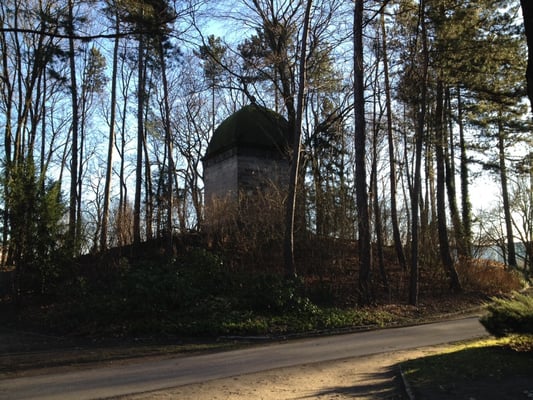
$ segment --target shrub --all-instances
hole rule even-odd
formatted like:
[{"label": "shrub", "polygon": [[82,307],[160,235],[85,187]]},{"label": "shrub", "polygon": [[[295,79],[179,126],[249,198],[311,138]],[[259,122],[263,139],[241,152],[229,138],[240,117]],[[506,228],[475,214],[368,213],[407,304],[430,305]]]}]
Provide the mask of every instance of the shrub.
[{"label": "shrub", "polygon": [[457,270],[461,280],[461,283],[464,289],[484,293],[488,293],[493,295],[501,293],[508,293],[514,290],[518,290],[523,286],[521,280],[520,275],[514,270],[505,269],[503,264],[489,260],[475,259],[463,260],[457,265]]},{"label": "shrub", "polygon": [[509,347],[518,352],[533,352],[533,334],[529,334],[517,335],[516,334],[509,337]]},{"label": "shrub", "polygon": [[487,306],[489,314],[481,318],[481,322],[490,333],[499,336],[504,336],[512,333],[525,334],[533,334],[533,297],[515,292],[511,298],[495,298],[492,303]]}]

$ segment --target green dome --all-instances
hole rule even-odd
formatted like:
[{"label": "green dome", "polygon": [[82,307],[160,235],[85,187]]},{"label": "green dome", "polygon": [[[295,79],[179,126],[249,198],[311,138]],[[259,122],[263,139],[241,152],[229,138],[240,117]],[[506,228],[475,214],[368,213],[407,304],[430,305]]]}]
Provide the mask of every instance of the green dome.
[{"label": "green dome", "polygon": [[288,144],[288,124],[284,117],[279,114],[258,105],[252,104],[242,108],[223,121],[215,131],[207,149],[205,159],[208,159],[224,152],[232,148],[241,148],[256,149],[270,151],[285,151]]}]

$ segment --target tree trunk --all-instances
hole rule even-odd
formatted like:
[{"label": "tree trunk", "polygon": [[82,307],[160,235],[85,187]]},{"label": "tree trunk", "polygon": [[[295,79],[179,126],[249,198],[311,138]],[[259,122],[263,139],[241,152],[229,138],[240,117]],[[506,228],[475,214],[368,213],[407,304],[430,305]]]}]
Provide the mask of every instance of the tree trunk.
[{"label": "tree trunk", "polygon": [[[5,121],[4,132],[4,163],[5,165],[3,175],[3,198],[7,199],[10,195],[9,185],[12,161],[12,125],[11,125],[14,102],[13,94],[14,90],[9,73],[11,69],[9,65],[6,36],[3,30],[0,34],[0,52],[2,60],[2,70],[1,74],[3,77],[1,88],[2,88],[2,95],[5,99],[5,108],[3,111]],[[9,206],[4,206],[2,212],[3,216],[2,245],[1,262],[4,266],[7,262],[9,237]],[[14,18],[17,18],[16,13]]]},{"label": "tree trunk", "polygon": [[[165,232],[167,241],[166,246],[166,251],[169,256],[173,253],[173,223],[174,175],[175,165],[174,167],[173,150],[173,144],[171,132],[170,120],[171,114],[170,115],[169,94],[166,64],[163,43],[163,38],[160,38],[159,43],[159,48],[160,64],[162,75],[163,92],[164,114],[163,119],[165,135],[165,145],[168,159],[167,170],[167,211]],[[213,97],[213,105],[214,103],[214,95]],[[213,125],[214,123],[214,115],[213,117]]]},{"label": "tree trunk", "polygon": [[462,224],[463,242],[465,247],[465,252],[467,256],[471,256],[471,242],[472,238],[471,221],[471,207],[469,191],[469,180],[468,161],[465,136],[464,134],[463,117],[463,111],[460,86],[457,86],[457,93],[458,123],[459,130],[460,160],[461,197],[462,217]]},{"label": "tree trunk", "polygon": [[517,268],[516,252],[514,242],[513,226],[510,206],[510,202],[508,188],[506,163],[505,159],[506,157],[504,136],[505,134],[500,120],[498,123],[498,140],[499,162],[500,180],[501,186],[504,215],[506,230],[507,264],[512,268]]},{"label": "tree trunk", "polygon": [[[443,144],[447,143],[449,138],[449,144],[443,147],[444,152],[445,170],[445,179],[447,195],[451,218],[454,230],[455,247],[458,255],[464,257],[468,255],[467,248],[464,238],[463,227],[457,203],[455,175],[455,147],[453,131],[453,125],[451,121],[451,107],[450,90],[446,86],[445,93],[445,101],[444,99],[445,110],[443,114],[443,134],[445,135],[443,139]],[[449,123],[444,124],[445,120]]]},{"label": "tree trunk", "polygon": [[299,80],[297,97],[296,102],[297,104],[293,135],[294,135],[292,157],[290,171],[289,186],[285,217],[284,256],[285,273],[288,277],[292,277],[296,276],[296,272],[294,256],[294,246],[295,216],[297,200],[298,176],[299,174],[302,120],[304,105],[304,91],[306,83],[307,36],[309,28],[312,0],[308,0],[306,5],[301,42],[301,46],[299,70],[298,76]]},{"label": "tree trunk", "polygon": [[117,35],[114,42],[112,68],[110,103],[110,114],[109,129],[108,148],[106,168],[106,176],[105,178],[103,207],[100,240],[100,250],[102,251],[107,248],[107,237],[109,214],[110,194],[111,190],[112,170],[112,157],[115,144],[115,131],[116,109],[117,79],[118,63],[119,41],[118,33],[120,29],[118,11],[115,15],[115,31]]},{"label": "tree trunk", "polygon": [[69,236],[72,246],[72,250],[74,253],[77,242],[76,231],[77,233],[77,204],[78,196],[77,192],[78,188],[77,182],[78,176],[78,132],[79,128],[78,107],[78,98],[76,74],[75,54],[74,33],[74,21],[73,0],[68,0],[68,9],[69,19],[68,23],[69,43],[69,55],[70,77],[71,94],[72,120],[71,131],[72,129],[71,164],[70,176],[71,176],[69,203]]},{"label": "tree trunk", "polygon": [[142,150],[144,154],[144,179],[143,181],[145,185],[145,229],[146,240],[151,240],[153,237],[153,219],[154,201],[153,184],[151,174],[150,161],[148,152],[148,148],[146,140],[146,135],[143,135],[143,143]]},{"label": "tree trunk", "polygon": [[[133,233],[133,229],[130,211],[128,196],[128,188],[126,182],[125,165],[126,161],[125,157],[126,149],[126,124],[122,123],[120,131],[120,147],[117,143],[115,147],[120,155],[119,180],[119,194],[118,215],[119,219],[117,228],[118,230],[118,245],[120,246],[132,243]],[[123,100],[122,105],[122,112],[124,116],[127,112],[128,102],[128,86],[125,82],[129,82],[129,74],[124,77],[124,64],[122,61],[121,66],[121,75],[124,89],[122,93]]]},{"label": "tree trunk", "polygon": [[437,217],[439,246],[441,261],[450,282],[450,288],[454,291],[460,291],[461,287],[455,266],[450,251],[448,231],[446,215],[446,180],[445,171],[444,148],[447,142],[444,133],[445,128],[443,123],[444,111],[443,82],[439,79],[437,83],[435,118],[435,126],[436,142],[435,146],[437,177],[437,205]]},{"label": "tree trunk", "polygon": [[143,160],[144,126],[144,112],[145,82],[144,57],[144,39],[141,34],[139,38],[138,51],[138,80],[137,103],[137,146],[136,169],[135,191],[133,217],[133,238],[134,244],[139,244],[141,241],[141,203],[143,175]]},{"label": "tree trunk", "polygon": [[[383,235],[383,226],[378,191],[378,173],[377,169],[378,159],[378,134],[379,130],[377,121],[374,121],[374,127],[372,153],[371,177],[370,182],[371,180],[371,200],[373,204],[372,208],[374,213],[373,216],[375,226],[376,248],[378,267],[380,274],[383,287],[386,292],[390,294],[390,290],[387,273],[385,268]],[[374,109],[374,117],[377,115]],[[377,100],[373,103],[376,104]]]},{"label": "tree trunk", "polygon": [[381,16],[382,40],[383,62],[386,106],[387,132],[389,163],[390,195],[390,203],[391,221],[393,233],[393,239],[397,257],[401,268],[405,271],[407,270],[407,264],[402,244],[398,221],[397,202],[396,196],[397,192],[396,171],[395,148],[393,135],[391,89],[390,85],[387,48],[387,39],[385,25],[385,18],[384,9],[382,9]]},{"label": "tree trunk", "polygon": [[363,0],[355,0],[353,29],[354,51],[354,124],[355,166],[355,178],[356,200],[358,215],[359,271],[359,300],[361,304],[369,304],[372,300],[371,275],[372,268],[371,259],[370,219],[369,217],[366,175],[366,140],[364,86],[363,28]]},{"label": "tree trunk", "polygon": [[421,67],[420,98],[416,129],[415,148],[415,160],[413,184],[413,188],[411,196],[411,255],[410,272],[409,303],[412,305],[418,305],[419,286],[419,268],[418,264],[419,242],[419,200],[421,193],[421,166],[424,137],[427,95],[427,80],[429,61],[429,53],[425,20],[425,1],[421,0],[419,6],[419,17],[421,33],[423,61]]}]

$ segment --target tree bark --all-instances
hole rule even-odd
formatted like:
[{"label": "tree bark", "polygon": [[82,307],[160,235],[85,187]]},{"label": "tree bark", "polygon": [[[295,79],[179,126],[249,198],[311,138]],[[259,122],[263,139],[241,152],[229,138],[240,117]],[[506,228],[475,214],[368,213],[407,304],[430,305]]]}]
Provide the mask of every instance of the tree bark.
[{"label": "tree bark", "polygon": [[463,110],[461,92],[460,86],[457,86],[457,93],[458,123],[459,130],[460,160],[461,199],[462,217],[462,222],[463,242],[465,247],[465,253],[469,256],[471,256],[471,242],[472,238],[471,217],[471,207],[469,189],[469,180],[468,161],[463,122]]},{"label": "tree bark", "polygon": [[144,130],[144,109],[145,85],[144,54],[144,39],[141,34],[139,38],[138,51],[138,81],[137,104],[137,146],[136,169],[135,194],[134,199],[133,222],[133,238],[134,244],[139,244],[141,241],[141,229],[140,225],[141,217],[141,198],[143,175],[143,164]]},{"label": "tree bark", "polygon": [[437,199],[437,217],[439,246],[441,261],[447,274],[452,291],[461,291],[461,285],[454,264],[452,256],[451,258],[446,213],[446,179],[444,153],[444,148],[446,145],[443,120],[444,114],[443,82],[439,79],[437,83],[435,119],[435,125],[436,143],[435,147],[437,176],[437,189],[436,193]]},{"label": "tree bark", "polygon": [[396,196],[397,192],[395,149],[393,134],[392,117],[392,112],[391,89],[390,85],[388,61],[387,44],[387,40],[385,24],[384,8],[381,13],[382,44],[385,93],[387,128],[387,132],[389,163],[390,195],[390,204],[391,220],[394,244],[399,264],[405,272],[407,269],[407,263],[402,244],[398,221],[397,202]]},{"label": "tree bark", "polygon": [[74,33],[74,25],[73,0],[68,0],[68,9],[69,19],[68,23],[69,41],[69,59],[70,73],[71,95],[72,117],[72,123],[71,128],[72,132],[71,159],[71,166],[70,175],[71,177],[69,203],[69,236],[72,246],[73,253],[77,242],[76,232],[77,234],[77,212],[78,196],[77,192],[78,188],[77,182],[78,176],[78,133],[79,129],[78,106],[78,98],[76,74],[75,54]]},{"label": "tree bark", "polygon": [[372,268],[371,261],[371,251],[370,220],[369,216],[368,203],[366,165],[366,140],[364,86],[363,28],[363,0],[355,0],[353,29],[354,49],[354,112],[355,178],[356,200],[358,215],[359,273],[359,300],[361,304],[369,304],[372,300],[371,275]]},{"label": "tree bark", "polygon": [[[383,225],[380,205],[378,191],[378,173],[377,169],[378,159],[378,134],[379,130],[377,121],[375,119],[374,123],[373,138],[372,153],[371,176],[370,180],[371,184],[371,191],[370,189],[373,214],[373,218],[375,226],[376,247],[377,261],[383,287],[386,292],[390,294],[390,287],[385,266],[384,251],[383,229]],[[374,110],[374,118],[376,118],[376,110]],[[378,69],[376,67],[376,74],[378,73]],[[377,100],[373,103],[376,104]]]},{"label": "tree bark", "polygon": [[[102,251],[107,248],[107,235],[109,215],[109,210],[112,174],[112,161],[113,149],[115,145],[115,131],[116,109],[118,60],[119,44],[118,34],[114,42],[112,68],[110,103],[110,114],[109,129],[108,148],[106,168],[106,173],[103,197],[104,195],[102,218],[100,241],[100,250]],[[115,31],[118,33],[120,29],[118,11],[115,14]]]},{"label": "tree bark", "polygon": [[298,177],[299,173],[301,140],[302,118],[304,105],[304,93],[306,82],[307,37],[309,28],[312,0],[307,0],[301,41],[301,46],[299,70],[298,76],[299,80],[297,98],[296,116],[293,131],[294,136],[290,174],[288,195],[285,214],[284,256],[285,273],[287,277],[296,277],[296,271],[294,253],[294,245],[295,219],[297,200]]},{"label": "tree bark", "polygon": [[171,132],[170,119],[169,91],[168,84],[166,63],[163,44],[163,39],[161,38],[159,42],[159,47],[160,65],[162,74],[164,113],[163,119],[165,135],[165,143],[168,161],[167,166],[168,170],[167,171],[167,210],[165,234],[167,235],[166,240],[166,248],[167,254],[171,255],[173,252],[173,223],[174,175],[174,171],[175,169],[173,155],[173,144]]},{"label": "tree bark", "polygon": [[411,195],[411,255],[410,272],[409,303],[412,305],[418,305],[419,288],[419,267],[418,263],[419,245],[419,201],[421,193],[421,166],[424,137],[426,111],[427,103],[427,81],[429,62],[429,54],[425,18],[425,1],[421,0],[419,6],[419,21],[421,33],[423,61],[421,67],[421,75],[419,105],[417,120],[415,143],[415,161],[413,183],[413,189]]},{"label": "tree bark", "polygon": [[504,215],[506,229],[507,265],[512,268],[517,268],[516,253],[514,243],[513,225],[510,207],[510,201],[508,189],[506,161],[505,162],[506,155],[505,148],[504,131],[501,122],[499,122],[498,141],[499,160],[500,182],[501,186]]},{"label": "tree bark", "polygon": [[460,257],[468,256],[467,248],[464,239],[463,227],[457,202],[456,184],[455,177],[455,147],[453,131],[453,125],[451,121],[451,103],[449,86],[445,90],[443,121],[443,146],[445,166],[445,180],[449,209],[454,231],[455,246],[457,253]]}]

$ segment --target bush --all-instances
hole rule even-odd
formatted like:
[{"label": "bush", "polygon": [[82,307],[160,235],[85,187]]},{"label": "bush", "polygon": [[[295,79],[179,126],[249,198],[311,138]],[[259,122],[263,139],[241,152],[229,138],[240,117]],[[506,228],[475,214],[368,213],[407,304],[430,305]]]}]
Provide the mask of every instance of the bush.
[{"label": "bush", "polygon": [[518,290],[522,287],[521,277],[516,271],[507,269],[503,264],[489,260],[472,259],[462,260],[457,266],[457,270],[460,277],[462,286],[465,290],[476,291],[494,295],[502,293],[507,293]]},{"label": "bush", "polygon": [[515,292],[511,298],[495,298],[491,304],[487,307],[489,314],[481,318],[481,322],[490,333],[497,336],[503,336],[514,333],[521,334],[533,334],[533,297]]},{"label": "bush", "polygon": [[238,282],[238,288],[236,292],[240,301],[239,306],[244,309],[262,313],[285,313],[294,311],[299,312],[306,312],[310,304],[309,299],[303,295],[303,283],[297,279],[288,279],[281,275],[265,273],[242,273],[235,274],[235,278]]}]

